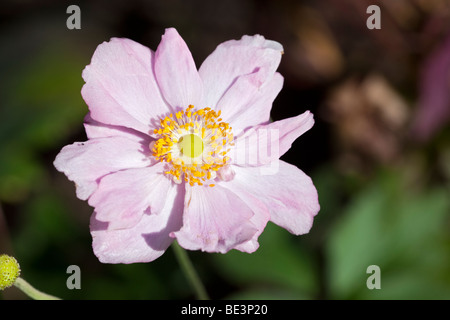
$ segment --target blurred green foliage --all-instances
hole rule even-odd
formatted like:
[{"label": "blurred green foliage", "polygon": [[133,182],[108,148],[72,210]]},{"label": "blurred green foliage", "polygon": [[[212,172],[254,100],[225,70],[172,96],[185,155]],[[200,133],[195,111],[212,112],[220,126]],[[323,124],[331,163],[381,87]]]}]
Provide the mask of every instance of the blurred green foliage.
[{"label": "blurred green foliage", "polygon": [[255,253],[250,254],[234,251],[224,255],[218,254],[214,255],[214,265],[227,281],[243,289],[233,294],[227,298],[240,299],[248,298],[253,299],[259,298],[266,299],[310,299],[317,296],[319,289],[319,279],[318,270],[311,254],[284,230],[270,223],[260,237],[260,247]]},{"label": "blurred green foliage", "polygon": [[75,125],[80,125],[87,109],[83,107],[83,101],[77,88],[81,89],[83,83],[80,75],[83,67],[83,59],[73,52],[68,52],[62,47],[54,45],[46,48],[39,52],[35,52],[27,62],[21,65],[3,66],[8,76],[8,81],[2,81],[0,92],[2,99],[0,135],[0,201],[15,202],[23,200],[33,188],[37,188],[42,183],[48,163],[43,163],[39,157],[42,152],[57,148],[68,135],[73,134]]},{"label": "blurred green foliage", "polygon": [[[450,220],[450,201],[448,188],[442,187],[410,191],[413,187],[406,184],[402,176],[403,172],[400,170],[392,172],[381,172],[375,176],[373,181],[353,196],[349,204],[345,207],[342,217],[331,230],[326,245],[328,261],[327,266],[327,277],[329,281],[330,297],[341,299],[353,298],[366,299],[450,299],[450,258],[448,254],[450,239],[448,232]],[[366,281],[369,275],[366,270],[369,265],[378,265],[381,270],[381,290],[367,290]]]}]

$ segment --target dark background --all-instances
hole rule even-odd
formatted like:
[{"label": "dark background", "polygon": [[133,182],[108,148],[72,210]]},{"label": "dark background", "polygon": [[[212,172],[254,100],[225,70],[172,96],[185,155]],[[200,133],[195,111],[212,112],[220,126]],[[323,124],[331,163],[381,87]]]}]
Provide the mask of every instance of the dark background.
[{"label": "dark background", "polygon": [[[321,210],[309,235],[297,237],[270,223],[260,238],[260,249],[252,255],[234,251],[226,254],[189,253],[211,297],[221,299],[450,299],[450,129],[450,9],[448,1],[401,0],[261,1],[252,0],[210,1],[25,1],[1,1],[0,15],[0,251],[15,256],[21,264],[22,277],[39,289],[66,299],[189,299],[195,297],[170,249],[160,258],[148,264],[118,265],[101,264],[92,252],[88,221],[93,208],[76,198],[74,185],[53,167],[53,161],[62,146],[86,139],[82,124],[87,108],[80,94],[83,68],[88,64],[97,45],[114,37],[127,37],[155,50],[166,27],[175,27],[188,45],[198,66],[222,42],[249,34],[261,34],[282,44],[285,52],[278,70],[285,78],[284,88],[273,104],[272,119],[278,120],[310,110],[315,114],[316,125],[295,142],[282,159],[296,165],[311,176],[318,190]],[[68,30],[66,8],[73,3],[81,8],[81,30]],[[381,30],[368,30],[366,8],[374,3],[381,8]],[[68,290],[66,268],[77,264],[81,269],[81,290]],[[379,265],[381,272],[381,290],[369,290],[366,285],[369,265]],[[4,299],[24,299],[24,295],[12,287],[2,293]]]}]

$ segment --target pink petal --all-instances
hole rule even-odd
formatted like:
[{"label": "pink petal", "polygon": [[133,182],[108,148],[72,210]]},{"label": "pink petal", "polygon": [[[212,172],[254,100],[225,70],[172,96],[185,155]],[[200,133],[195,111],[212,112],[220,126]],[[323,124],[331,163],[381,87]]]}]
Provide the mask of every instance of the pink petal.
[{"label": "pink petal", "polygon": [[252,210],[241,198],[231,191],[218,185],[211,187],[207,187],[199,186],[186,188],[185,208],[183,216],[183,227],[178,231],[171,235],[176,238],[180,245],[186,249],[193,250],[200,250],[210,252],[219,252],[224,253],[245,242],[250,241],[258,230],[257,227],[251,220],[254,214]]},{"label": "pink petal", "polygon": [[154,55],[151,50],[131,40],[112,38],[110,42],[105,42],[98,46],[92,58],[91,64],[85,67],[82,75],[86,83],[83,87],[81,93],[89,108],[92,118],[102,123],[110,125],[124,126],[148,134],[150,130],[150,121],[168,112],[169,110],[161,95],[153,73],[153,65]]},{"label": "pink petal", "polygon": [[271,124],[257,126],[248,130],[235,141],[235,146],[230,150],[230,154],[233,164],[241,166],[258,166],[270,164],[279,159],[284,153],[288,151],[295,140],[313,126],[314,122],[313,114],[307,111],[302,114],[297,116],[270,123]]},{"label": "pink petal", "polygon": [[131,228],[115,230],[110,229],[108,223],[97,220],[98,215],[95,212],[91,219],[91,232],[93,239],[93,245],[94,253],[102,263],[128,263],[149,262],[154,260],[161,256],[173,241],[169,234],[180,229],[182,224],[182,214],[184,199],[184,186],[180,185],[172,184],[167,193],[164,195],[165,205],[162,211],[158,214],[144,214],[138,223]]},{"label": "pink petal", "polygon": [[273,102],[278,94],[281,90],[283,85],[283,78],[279,73],[275,73],[272,78],[263,83],[260,82],[260,74],[263,70],[259,70],[251,74],[238,77],[234,83],[225,93],[218,103],[216,108],[225,111],[221,114],[224,121],[232,124],[234,136],[237,136],[244,130],[249,127],[267,123],[270,118],[270,112]]},{"label": "pink petal", "polygon": [[97,219],[102,221],[109,222],[108,229],[128,228],[134,226],[141,218],[144,213],[149,214],[159,214],[164,206],[165,202],[165,196],[173,182],[163,173],[165,170],[165,164],[159,163],[150,167],[131,169],[120,171],[106,176],[102,178],[97,189],[89,199],[89,204],[95,208]]},{"label": "pink petal", "polygon": [[119,136],[120,137],[124,137],[131,140],[137,141],[141,141],[149,144],[153,140],[150,136],[129,128],[121,126],[109,125],[93,120],[89,112],[85,117],[84,121],[84,125],[87,137],[90,139],[100,138],[113,137]]},{"label": "pink petal", "polygon": [[[267,40],[262,36],[257,35],[253,36],[244,36],[239,40],[233,40],[222,43],[215,50],[203,63],[199,69],[199,73],[203,81],[204,87],[204,105],[210,107],[215,108],[219,101],[228,89],[234,84],[238,77],[254,73],[259,70],[258,77],[252,81],[258,81],[261,87],[266,81],[271,80],[280,62],[283,48],[280,44],[274,41]],[[224,109],[222,113],[226,114],[227,110]]]},{"label": "pink petal", "polygon": [[272,222],[286,229],[290,232],[297,235],[308,233],[312,226],[313,219],[320,209],[317,191],[310,178],[306,175],[298,168],[283,161],[280,161],[278,174],[272,175],[261,175],[258,167],[246,167],[246,168],[235,166],[236,175],[233,181],[237,184],[259,199],[269,208]]},{"label": "pink petal", "polygon": [[185,42],[174,28],[168,28],[164,34],[155,54],[155,64],[154,68],[158,83],[165,100],[175,109],[185,109],[191,104],[198,107],[202,98],[203,85],[199,75],[192,56]]},{"label": "pink petal", "polygon": [[75,182],[77,188],[76,190],[78,198],[85,200],[97,189],[98,179],[108,174],[121,170],[129,168],[141,168],[152,164],[152,160],[149,156],[148,141],[144,140],[130,139],[118,136],[112,137],[92,139],[85,142],[78,142],[64,147],[57,156],[54,162],[54,165],[58,171],[63,172],[70,180]]},{"label": "pink petal", "polygon": [[256,251],[259,247],[258,238],[263,231],[267,223],[270,219],[270,214],[268,209],[266,205],[260,200],[256,197],[249,193],[244,186],[237,181],[231,180],[225,183],[220,183],[220,186],[225,188],[234,193],[238,195],[241,200],[250,208],[251,208],[254,214],[250,219],[250,222],[254,224],[257,229],[257,231],[251,239],[236,246],[234,249],[249,253]]}]

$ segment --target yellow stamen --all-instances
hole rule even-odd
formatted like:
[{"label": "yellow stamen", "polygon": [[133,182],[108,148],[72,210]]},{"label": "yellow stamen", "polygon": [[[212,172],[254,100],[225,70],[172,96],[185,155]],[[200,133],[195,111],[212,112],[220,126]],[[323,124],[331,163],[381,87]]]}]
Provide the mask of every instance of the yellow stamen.
[{"label": "yellow stamen", "polygon": [[[230,149],[226,147],[233,145],[233,136],[230,125],[222,121],[221,115],[221,111],[216,112],[210,108],[205,108],[194,111],[194,106],[190,105],[185,111],[179,111],[175,113],[175,117],[171,114],[160,120],[160,127],[153,130],[153,133],[159,135],[159,139],[151,147],[152,154],[156,160],[167,163],[169,167],[164,173],[173,176],[174,182],[179,183],[183,180],[193,186],[196,184],[202,186],[204,181],[214,179],[216,176],[215,172],[228,163],[230,158],[226,155]],[[216,185],[212,183],[206,185],[211,187]]]}]

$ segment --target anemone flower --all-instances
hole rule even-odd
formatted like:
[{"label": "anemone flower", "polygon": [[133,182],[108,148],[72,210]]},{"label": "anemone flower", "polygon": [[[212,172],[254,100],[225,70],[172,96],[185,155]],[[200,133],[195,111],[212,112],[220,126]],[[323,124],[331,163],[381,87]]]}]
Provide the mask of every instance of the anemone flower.
[{"label": "anemone flower", "polygon": [[308,111],[295,117],[273,122],[269,121],[272,104],[283,85],[283,77],[276,71],[283,53],[283,46],[260,35],[247,36],[220,44],[198,69],[186,44],[174,28],[167,29],[155,52],[131,40],[114,38],[99,45],[82,75],[85,82],[81,92],[89,108],[84,124],[88,140],[65,146],[57,156],[54,163],[55,167],[75,183],[78,198],[85,200],[95,209],[90,221],[94,253],[103,263],[125,263],[148,262],[160,257],[175,239],[185,249],[224,253],[232,249],[250,253],[258,248],[258,239],[269,220],[296,235],[308,233],[319,208],[317,192],[310,178],[298,168],[278,159],[290,148],[293,141],[314,125],[313,115]]}]

